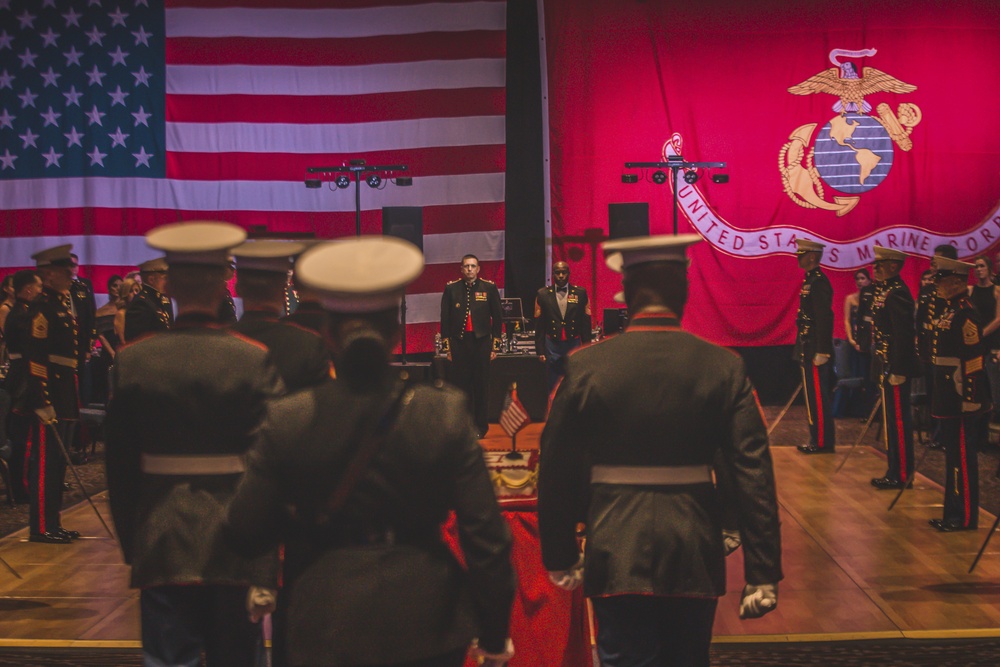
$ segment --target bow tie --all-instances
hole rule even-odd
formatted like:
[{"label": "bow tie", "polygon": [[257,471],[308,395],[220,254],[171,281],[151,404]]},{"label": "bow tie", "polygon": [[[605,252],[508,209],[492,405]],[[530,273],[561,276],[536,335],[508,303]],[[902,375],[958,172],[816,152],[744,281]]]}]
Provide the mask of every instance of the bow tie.
[{"label": "bow tie", "polygon": [[556,288],[556,293],[559,293],[568,294],[568,286],[566,287],[560,288]]}]

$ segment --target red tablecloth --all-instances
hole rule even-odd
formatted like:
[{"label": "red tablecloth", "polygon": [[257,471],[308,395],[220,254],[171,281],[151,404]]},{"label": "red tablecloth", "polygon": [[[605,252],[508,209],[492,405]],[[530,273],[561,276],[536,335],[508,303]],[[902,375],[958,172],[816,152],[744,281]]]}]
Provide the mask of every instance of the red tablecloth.
[{"label": "red tablecloth", "polygon": [[[510,528],[513,540],[512,559],[518,579],[517,593],[513,603],[510,633],[515,646],[515,655],[508,667],[593,667],[591,655],[585,600],[581,588],[571,593],[553,586],[542,563],[535,500],[533,496],[512,499],[501,499],[501,508]],[[458,554],[457,531],[453,517],[446,526],[445,535]],[[526,462],[536,465],[537,453]],[[474,667],[473,661],[469,660],[466,667]]]}]

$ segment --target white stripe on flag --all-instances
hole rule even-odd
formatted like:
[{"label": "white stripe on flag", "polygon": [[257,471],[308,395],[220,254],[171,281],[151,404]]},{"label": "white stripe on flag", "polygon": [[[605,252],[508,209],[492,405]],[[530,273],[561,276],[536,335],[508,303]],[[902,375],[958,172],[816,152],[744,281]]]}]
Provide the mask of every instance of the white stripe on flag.
[{"label": "white stripe on flag", "polygon": [[470,88],[503,88],[505,84],[505,61],[501,59],[464,59],[349,66],[315,66],[309,67],[253,65],[167,65],[166,70],[166,94],[209,95],[244,95],[303,96],[360,95],[407,91]]},{"label": "white stripe on flag", "polygon": [[[90,266],[108,266],[131,265],[162,255],[162,252],[154,251],[146,245],[144,236],[90,235],[72,235],[68,236],[41,236],[6,238],[0,245],[0,268],[31,266],[30,255],[44,249],[67,243],[72,244],[82,264]],[[428,234],[424,238],[426,264],[457,263],[463,254],[470,252],[480,257],[482,261],[503,260],[504,231],[466,232],[456,234]],[[431,319],[422,321],[437,321],[440,313],[440,294],[436,294],[434,300]],[[417,306],[415,301],[412,305],[419,309],[426,310],[423,305]],[[411,305],[408,296],[408,310]]]},{"label": "white stripe on flag", "polygon": [[437,118],[346,124],[234,123],[204,123],[170,122],[166,124],[166,147],[171,152],[191,152],[222,153],[226,152],[315,154],[324,153],[354,153],[450,146],[501,145],[505,143],[505,116],[474,116],[455,118]]},{"label": "white stripe on flag", "polygon": [[[350,212],[355,210],[354,193],[337,195],[326,190],[305,189],[303,181],[195,181],[169,179],[114,178],[58,178],[58,186],[52,180],[32,179],[0,181],[0,200],[6,210],[94,207],[121,208],[149,208],[202,211],[227,210],[253,211]],[[362,209],[373,210],[388,206],[429,206],[504,202],[504,175],[497,173],[414,177],[413,185],[407,188],[389,187],[379,190],[365,187],[362,198]]]},{"label": "white stripe on flag", "polygon": [[504,2],[472,2],[468,3],[430,3],[418,5],[347,9],[239,8],[169,8],[165,10],[167,37],[233,37],[237,36],[267,38],[355,38],[371,36],[482,30],[504,30],[506,26],[506,8]]}]

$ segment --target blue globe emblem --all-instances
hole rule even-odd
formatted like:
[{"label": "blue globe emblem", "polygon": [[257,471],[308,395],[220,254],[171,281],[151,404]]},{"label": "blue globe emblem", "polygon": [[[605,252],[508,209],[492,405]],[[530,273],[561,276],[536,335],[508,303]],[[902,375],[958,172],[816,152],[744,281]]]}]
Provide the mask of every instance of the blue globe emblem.
[{"label": "blue globe emblem", "polygon": [[853,114],[833,118],[823,127],[815,142],[814,163],[821,178],[829,187],[846,194],[860,194],[876,188],[887,176],[892,166],[894,154],[893,142],[884,127],[872,116]]}]

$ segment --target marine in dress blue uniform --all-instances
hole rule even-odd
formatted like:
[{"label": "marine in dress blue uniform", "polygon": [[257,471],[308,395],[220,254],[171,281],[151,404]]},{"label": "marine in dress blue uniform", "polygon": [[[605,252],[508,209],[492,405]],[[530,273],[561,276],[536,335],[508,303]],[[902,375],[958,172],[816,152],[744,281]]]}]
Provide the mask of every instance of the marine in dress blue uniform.
[{"label": "marine in dress blue uniform", "polygon": [[276,589],[278,562],[276,550],[247,559],[225,543],[220,529],[229,502],[245,468],[245,456],[263,420],[269,401],[284,390],[264,346],[222,328],[217,319],[217,308],[224,289],[223,272],[230,250],[246,238],[242,228],[223,223],[191,222],[164,226],[147,232],[147,244],[168,254],[171,290],[178,303],[178,318],[170,331],[140,338],[119,350],[113,373],[113,391],[106,421],[106,462],[111,507],[125,562],[131,569],[130,586],[139,589],[142,639],[145,665],[199,665],[203,651],[206,665],[258,665],[264,658],[261,624],[248,618],[247,599],[251,585]]},{"label": "marine in dress blue uniform", "polygon": [[132,342],[142,335],[161,332],[169,330],[174,321],[173,308],[170,297],[165,293],[167,281],[168,264],[165,258],[161,257],[144,262],[139,265],[142,287],[130,302],[126,310],[125,321],[125,342]]},{"label": "marine in dress blue uniform", "polygon": [[72,282],[70,245],[63,245],[33,254],[43,285],[42,291],[30,305],[27,316],[31,327],[24,354],[28,367],[26,406],[37,418],[31,422],[27,447],[29,491],[29,540],[39,542],[65,544],[78,537],[79,532],[63,529],[60,518],[64,486],[66,455],[55,438],[56,433],[66,447],[72,442],[79,418],[79,399],[77,391],[78,347],[79,340],[76,320],[73,315],[70,291]]},{"label": "marine in dress blue uniform", "polygon": [[540,360],[546,364],[546,373],[550,392],[565,372],[565,359],[572,350],[592,340],[590,303],[585,289],[569,283],[570,272],[568,263],[559,261],[553,265],[553,285],[539,289],[536,298],[534,311],[535,325],[535,348]]},{"label": "marine in dress blue uniform", "polygon": [[[685,247],[701,239],[696,235],[620,240],[605,245],[609,267],[624,271],[625,295],[632,318],[625,333],[575,351],[569,358],[566,375],[556,391],[542,437],[538,487],[539,525],[543,562],[555,584],[571,589],[581,581],[597,615],[600,664],[610,667],[649,665],[707,665],[717,598],[725,593],[723,513],[711,470],[716,461],[728,471],[744,548],[745,586],[741,602],[741,616],[756,617],[776,608],[778,582],[781,578],[780,538],[773,472],[766,431],[753,388],[738,355],[684,332],[679,323],[687,292]],[[581,562],[576,533],[578,522],[586,523],[586,550]]]},{"label": "marine in dress blue uniform", "polygon": [[478,260],[474,255],[466,255],[462,261],[463,278],[449,283],[443,293],[441,303],[441,336],[447,347],[452,364],[449,379],[468,396],[475,424],[480,437],[486,434],[489,425],[488,404],[489,375],[490,365],[499,350],[503,322],[499,292],[494,282],[478,277],[480,268]]},{"label": "marine in dress blue uniform", "polygon": [[978,314],[967,296],[968,274],[974,265],[940,256],[935,256],[940,303],[936,312],[931,349],[934,372],[934,392],[932,398],[932,414],[941,420],[940,438],[946,454],[946,474],[943,518],[930,520],[931,525],[944,533],[978,528],[979,493],[978,464],[975,437],[981,416],[991,409],[988,379],[985,374],[985,357],[987,353],[982,334],[982,326]]},{"label": "marine in dress blue uniform", "polygon": [[910,380],[920,372],[915,347],[914,311],[915,306],[912,294],[899,275],[906,257],[906,253],[875,245],[875,278],[877,285],[872,308],[874,351],[873,373],[879,382],[882,402],[883,431],[887,453],[888,470],[884,476],[870,480],[872,485],[880,489],[900,488],[912,482],[914,471],[914,454],[912,416],[910,401]]},{"label": "marine in dress blue uniform", "polygon": [[800,365],[802,376],[802,385],[806,400],[810,435],[810,443],[798,446],[799,451],[808,454],[834,453],[835,448],[835,425],[831,408],[832,366],[829,362],[833,348],[832,340],[834,319],[832,306],[833,292],[830,282],[822,270],[820,263],[825,245],[805,239],[797,239],[797,257],[800,268],[805,269],[805,276],[800,291],[799,307],[796,320],[797,332],[793,357]]}]

